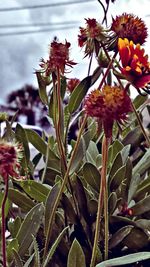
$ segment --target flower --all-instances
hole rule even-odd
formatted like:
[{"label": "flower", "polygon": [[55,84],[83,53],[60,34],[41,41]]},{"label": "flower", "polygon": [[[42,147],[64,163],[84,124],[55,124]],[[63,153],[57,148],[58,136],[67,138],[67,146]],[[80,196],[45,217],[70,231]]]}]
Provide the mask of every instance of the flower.
[{"label": "flower", "polygon": [[18,169],[19,171],[20,166],[19,162],[21,157],[21,147],[20,147],[15,144],[1,140],[0,143],[0,175],[3,177],[4,181],[9,178],[7,177],[10,176],[17,179],[19,178],[19,174]]},{"label": "flower", "polygon": [[78,43],[80,47],[84,47],[85,45],[85,56],[89,55],[90,56],[95,50],[97,56],[100,48],[99,41],[105,39],[104,31],[102,26],[95,20],[97,19],[93,19],[87,18],[89,19],[85,19],[86,23],[86,28],[80,27],[80,33],[78,36]]},{"label": "flower", "polygon": [[121,71],[124,76],[128,80],[137,88],[141,88],[146,87],[146,86],[150,81],[150,64],[148,61],[148,56],[144,54],[145,52],[143,48],[141,48],[140,44],[134,45],[133,41],[129,41],[127,38],[123,39],[119,38],[118,43],[118,48],[122,65]]},{"label": "flower", "polygon": [[69,79],[69,80],[67,84],[67,88],[70,93],[72,93],[72,92],[75,88],[80,82],[80,80],[76,78],[73,78]]},{"label": "flower", "polygon": [[45,61],[46,60],[42,59],[41,60],[40,66],[44,69],[43,70],[46,74],[46,76],[48,76],[53,72],[57,72],[58,68],[60,70],[61,74],[64,74],[66,66],[73,67],[71,66],[77,64],[75,63],[74,62],[69,60],[69,53],[70,43],[66,41],[65,44],[57,42],[55,39],[51,44],[50,46],[49,59]]},{"label": "flower", "polygon": [[115,34],[114,36],[118,38],[127,38],[130,42],[131,40],[136,44],[138,43],[142,45],[145,41],[147,37],[147,28],[143,20],[136,16],[135,16],[132,14],[123,13],[122,15],[116,17],[112,22],[111,29]]},{"label": "flower", "polygon": [[104,130],[106,137],[111,137],[112,133],[112,129],[114,121],[116,121],[121,124],[127,119],[127,115],[132,109],[130,97],[128,96],[126,91],[117,86],[113,86],[105,85],[102,89],[102,91],[101,91],[97,89],[93,91],[89,94],[85,100],[84,104],[85,112],[89,116],[97,118],[98,122],[102,122]]}]

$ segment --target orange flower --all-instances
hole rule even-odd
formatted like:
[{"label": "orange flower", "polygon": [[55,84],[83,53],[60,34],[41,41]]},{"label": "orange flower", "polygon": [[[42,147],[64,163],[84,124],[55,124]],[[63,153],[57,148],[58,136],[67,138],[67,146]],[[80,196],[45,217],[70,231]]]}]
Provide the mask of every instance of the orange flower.
[{"label": "orange flower", "polygon": [[133,41],[129,41],[127,38],[123,39],[119,38],[118,43],[118,48],[122,65],[121,71],[122,73],[126,78],[128,80],[136,87],[138,88],[142,88],[146,86],[150,81],[150,64],[148,61],[148,56],[144,54],[145,52],[143,48],[141,48],[140,44],[134,45]]},{"label": "orange flower", "polygon": [[67,84],[67,88],[70,93],[72,93],[72,92],[75,88],[80,82],[80,80],[76,78],[73,78],[69,79],[69,80]]},{"label": "orange flower", "polygon": [[19,161],[21,156],[21,149],[17,147],[18,146],[8,142],[6,142],[2,140],[0,142],[0,174],[3,178],[4,180],[8,179],[8,176],[11,176],[18,179],[19,178],[19,174],[18,171],[20,167]]},{"label": "orange flower", "polygon": [[46,76],[49,76],[51,74],[49,73],[56,72],[58,68],[62,74],[64,74],[65,68],[66,66],[73,67],[71,66],[77,64],[75,63],[74,62],[69,60],[69,53],[70,43],[66,41],[65,44],[61,43],[59,43],[55,40],[51,43],[50,48],[49,59],[45,61],[44,59],[41,59],[41,63],[40,65],[43,69],[43,70],[46,74]]},{"label": "orange flower", "polygon": [[147,37],[147,28],[145,25],[145,24],[142,19],[138,18],[138,17],[131,14],[123,13],[122,15],[118,16],[116,16],[115,20],[114,18],[111,27],[111,29],[115,34],[116,37],[121,38],[126,38],[130,41],[131,40],[136,44],[138,43],[142,45],[145,41]]},{"label": "orange flower", "polygon": [[126,91],[117,86],[111,87],[113,86],[105,85],[101,91],[97,89],[90,93],[85,100],[84,107],[85,107],[85,111],[89,116],[97,118],[98,121],[102,122],[104,129],[106,137],[111,137],[112,133],[112,129],[114,121],[118,121],[117,122],[122,124],[127,118],[127,116],[128,112],[132,111],[131,102],[130,98],[127,94]]},{"label": "orange flower", "polygon": [[99,41],[104,39],[105,38],[104,31],[102,27],[96,20],[97,19],[89,19],[91,18],[85,19],[86,21],[86,28],[80,27],[80,33],[78,36],[78,43],[80,47],[84,47],[85,45],[85,56],[90,55],[95,51],[97,55],[99,51]]}]

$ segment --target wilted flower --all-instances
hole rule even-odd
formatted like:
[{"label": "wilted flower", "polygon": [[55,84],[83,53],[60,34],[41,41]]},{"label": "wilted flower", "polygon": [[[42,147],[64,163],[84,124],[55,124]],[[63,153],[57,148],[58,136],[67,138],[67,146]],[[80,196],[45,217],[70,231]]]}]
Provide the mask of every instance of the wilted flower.
[{"label": "wilted flower", "polygon": [[80,82],[80,80],[76,78],[72,78],[68,80],[67,84],[67,88],[70,93],[72,93],[72,92],[75,88]]},{"label": "wilted flower", "polygon": [[116,17],[115,19],[113,18],[111,29],[113,33],[112,38],[111,36],[111,41],[114,47],[117,47],[117,44],[118,38],[127,38],[130,42],[131,40],[136,44],[138,43],[142,45],[145,41],[147,37],[148,33],[147,32],[147,28],[143,20],[132,14],[123,13],[122,15]]},{"label": "wilted flower", "polygon": [[85,101],[84,105],[86,114],[92,117],[93,117],[97,118],[98,122],[101,122],[104,128],[105,133],[106,137],[111,137],[112,133],[112,129],[114,121],[118,121],[117,122],[122,124],[127,118],[127,116],[128,112],[132,111],[131,102],[130,97],[128,96],[126,91],[117,86],[113,86],[105,85],[101,91],[97,89],[90,93],[85,100]]},{"label": "wilted flower", "polygon": [[21,157],[21,148],[15,144],[7,142],[3,140],[1,140],[0,143],[0,174],[3,178],[4,180],[8,179],[8,176],[10,176],[17,179],[19,178],[19,174],[18,169],[19,171],[20,166],[19,162]]},{"label": "wilted flower", "polygon": [[45,61],[44,59],[41,59],[41,61],[40,65],[46,73],[46,76],[48,76],[51,74],[49,73],[55,72],[59,69],[62,74],[64,74],[65,68],[66,66],[73,67],[71,66],[77,64],[75,63],[74,62],[69,60],[69,53],[70,43],[66,41],[65,44],[57,42],[55,39],[51,44],[50,46],[49,59]]},{"label": "wilted flower", "polygon": [[91,18],[85,19],[86,21],[86,28],[80,27],[80,33],[78,36],[78,43],[80,47],[84,47],[85,45],[85,56],[89,55],[90,56],[95,50],[96,54],[97,55],[98,55],[100,44],[99,46],[99,41],[104,40],[105,38],[104,30],[102,26],[95,20],[97,19],[89,19]]},{"label": "wilted flower", "polygon": [[140,44],[134,45],[133,41],[129,41],[127,38],[123,39],[119,38],[118,43],[118,48],[122,65],[121,71],[122,73],[126,78],[128,80],[137,88],[141,88],[145,87],[149,82],[150,84],[150,64],[148,61],[148,56],[144,54],[145,52],[143,48],[141,48]]},{"label": "wilted flower", "polygon": [[118,38],[126,38],[133,41],[135,44],[139,43],[142,45],[145,41],[147,37],[147,28],[143,20],[137,16],[136,16],[132,14],[123,13],[122,15],[118,16],[116,16],[115,20],[114,18],[111,26],[111,30],[114,31]]}]

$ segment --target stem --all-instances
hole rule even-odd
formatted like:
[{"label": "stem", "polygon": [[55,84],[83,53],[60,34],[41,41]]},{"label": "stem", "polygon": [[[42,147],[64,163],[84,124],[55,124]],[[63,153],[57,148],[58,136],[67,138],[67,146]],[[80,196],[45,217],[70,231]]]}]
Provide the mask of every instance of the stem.
[{"label": "stem", "polygon": [[108,208],[108,190],[106,177],[107,173],[107,164],[108,154],[108,150],[109,138],[104,137],[104,141],[102,142],[104,142],[103,146],[104,158],[103,165],[104,163],[104,211],[105,227],[105,248],[104,259],[107,260],[108,258],[108,249],[109,233],[109,225]]},{"label": "stem", "polygon": [[60,200],[65,187],[68,181],[69,175],[70,170],[75,156],[81,139],[81,136],[85,127],[87,120],[88,116],[86,115],[81,126],[76,143],[69,162],[68,164],[68,168],[67,169],[63,180],[59,191],[53,207],[53,208],[49,222],[48,229],[48,234],[47,234],[45,242],[44,255],[44,259],[47,253],[49,241],[51,235],[53,223],[55,214]]},{"label": "stem", "polygon": [[110,69],[111,69],[113,62],[117,54],[117,52],[115,52],[114,56],[112,58],[109,63],[106,71],[100,83],[99,88],[100,90],[108,74]]},{"label": "stem", "polygon": [[3,198],[1,210],[2,220],[2,255],[3,263],[3,267],[6,267],[6,262],[7,264],[6,257],[6,242],[5,233],[6,229],[5,214],[5,205],[7,200],[8,190],[8,175],[6,179],[4,179],[5,185],[4,197]]},{"label": "stem", "polygon": [[88,70],[88,72],[87,76],[91,75],[90,74],[91,66],[93,57],[93,53],[92,52],[90,59]]},{"label": "stem", "polygon": [[146,141],[147,141],[147,143],[149,146],[150,148],[150,140],[147,134],[146,133],[145,129],[144,128],[140,117],[135,107],[133,102],[131,100],[131,104],[135,114],[140,127],[144,136]]},{"label": "stem", "polygon": [[[106,189],[106,178],[107,166],[108,148],[108,140],[104,135],[103,139],[102,144],[102,163],[101,178],[100,189],[99,193],[98,206],[97,215],[95,232],[93,249],[92,254],[91,262],[90,267],[94,267],[95,265],[96,258],[97,254],[97,250],[99,238],[100,227],[101,217],[103,206],[103,200],[105,204],[104,203],[105,212],[104,214],[105,216],[108,208],[106,208],[107,203],[106,202],[106,196],[107,198]],[[106,231],[105,233],[105,246],[108,241],[108,240],[106,237]],[[107,227],[105,223],[105,232],[106,230],[108,235],[108,226]],[[107,216],[106,216],[105,221],[108,225],[108,220]],[[105,251],[107,252],[108,248],[107,250],[108,245],[105,247]]]}]

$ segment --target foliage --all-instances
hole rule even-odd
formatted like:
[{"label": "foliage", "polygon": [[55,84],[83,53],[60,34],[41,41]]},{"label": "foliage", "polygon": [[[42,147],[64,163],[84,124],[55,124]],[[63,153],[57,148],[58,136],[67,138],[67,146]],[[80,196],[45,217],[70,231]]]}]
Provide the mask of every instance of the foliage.
[{"label": "foliage", "polygon": [[[150,262],[150,149],[149,139],[147,135],[148,129],[142,128],[143,116],[143,110],[149,109],[147,95],[143,96],[139,94],[133,101],[134,112],[126,114],[125,120],[119,120],[112,107],[110,121],[112,120],[111,138],[107,136],[106,126],[100,113],[98,122],[91,116],[86,116],[84,103],[89,89],[98,81],[100,85],[99,90],[106,83],[113,88],[115,94],[120,97],[115,107],[123,97],[115,87],[118,81],[129,98],[132,81],[123,76],[124,84],[122,80],[121,66],[117,72],[117,67],[120,63],[114,42],[110,41],[105,31],[102,35],[102,41],[95,38],[93,43],[86,43],[86,54],[91,58],[95,55],[98,60],[98,65],[91,75],[89,67],[88,76],[78,83],[70,94],[67,90],[66,74],[63,67],[64,61],[67,66],[72,67],[75,63],[69,60],[68,55],[63,54],[69,47],[69,43],[59,43],[63,55],[61,62],[55,60],[57,45],[56,39],[50,46],[54,49],[49,62],[42,60],[41,66],[42,70],[36,72],[39,88],[39,98],[48,111],[47,115],[52,122],[55,129],[55,135],[40,136],[31,129],[25,129],[18,123],[14,133],[11,129],[11,122],[6,120],[6,133],[0,138],[11,143],[14,139],[17,145],[21,145],[22,150],[18,168],[20,172],[15,177],[6,175],[4,180],[2,167],[14,171],[14,162],[7,162],[3,167],[3,162],[0,157],[1,192],[0,197],[0,204],[6,209],[1,214],[1,222],[3,231],[5,226],[8,234],[5,240],[1,230],[2,244],[6,241],[7,259],[8,266],[13,267],[17,266],[24,267],[42,267],[51,266],[55,267],[96,266],[137,266],[138,262],[142,261],[142,266],[147,266]],[[74,122],[78,133],[74,140],[69,133]],[[30,149],[31,145],[37,149],[37,155],[31,160]],[[110,1],[106,1],[106,7],[103,22],[107,23],[107,14]],[[43,166],[35,178],[38,163],[42,158]],[[96,251],[94,265],[91,264],[91,259],[95,245]],[[109,139],[108,152],[104,144],[104,136]],[[95,234],[98,228],[98,242],[95,242]],[[108,107],[102,111],[108,111],[111,106],[109,100]],[[107,100],[105,96],[100,94],[100,99]],[[106,186],[103,182],[106,170]],[[67,95],[68,99],[67,104],[63,99]],[[110,92],[109,99],[114,100]],[[97,223],[98,213],[101,219]],[[8,201],[3,201],[5,195]],[[109,119],[108,114],[106,114],[107,121]],[[107,240],[108,242],[108,256],[107,252]],[[5,156],[7,161],[7,154],[1,156]],[[60,69],[57,63],[61,64]]]}]

